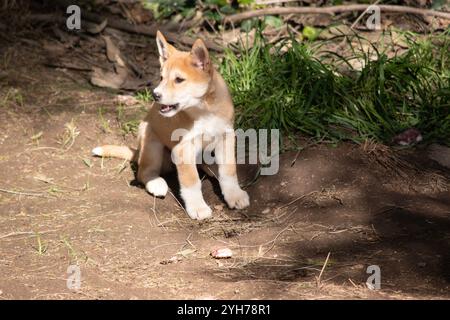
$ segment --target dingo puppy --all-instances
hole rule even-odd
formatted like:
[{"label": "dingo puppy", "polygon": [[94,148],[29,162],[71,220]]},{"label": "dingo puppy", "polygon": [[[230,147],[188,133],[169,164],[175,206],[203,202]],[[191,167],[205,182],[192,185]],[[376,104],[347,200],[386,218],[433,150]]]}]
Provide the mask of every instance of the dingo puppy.
[{"label": "dingo puppy", "polygon": [[[249,205],[249,195],[239,187],[236,171],[235,152],[235,137],[233,129],[234,109],[231,97],[226,84],[222,77],[215,69],[211,62],[207,48],[201,39],[196,40],[190,52],[179,51],[167,42],[163,35],[158,31],[156,40],[161,62],[161,81],[153,91],[154,103],[139,128],[137,149],[121,146],[104,146],[93,149],[93,155],[105,157],[116,157],[136,161],[138,165],[137,180],[144,184],[148,192],[157,197],[165,196],[168,190],[167,182],[159,175],[168,168],[172,162],[176,165],[181,190],[180,194],[185,204],[186,211],[191,218],[200,220],[210,217],[213,212],[205,202],[201,190],[201,183],[195,162],[196,156],[206,148],[214,149],[219,175],[218,180],[225,200],[230,208],[242,209]],[[213,142],[206,146],[204,137],[212,138]]]}]

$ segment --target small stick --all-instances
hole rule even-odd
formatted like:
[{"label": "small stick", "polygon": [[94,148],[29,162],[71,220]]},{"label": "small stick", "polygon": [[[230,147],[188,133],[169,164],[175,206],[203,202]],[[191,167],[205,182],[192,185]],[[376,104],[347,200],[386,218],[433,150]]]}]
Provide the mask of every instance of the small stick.
[{"label": "small stick", "polygon": [[313,191],[309,193],[298,197],[298,198],[295,199],[286,204],[283,205],[277,208],[277,210],[280,210],[291,205],[296,202],[300,200],[317,192],[318,191]]},{"label": "small stick", "polygon": [[148,251],[152,251],[157,249],[160,248],[167,246],[170,246],[181,245],[185,243],[174,242],[176,243],[168,243],[156,246],[149,249]]},{"label": "small stick", "polygon": [[321,278],[325,268],[328,262],[331,252],[329,252],[322,268],[318,278],[317,281],[317,285],[319,288],[320,284]]},{"label": "small stick", "polygon": [[260,5],[279,4],[291,2],[298,2],[301,0],[256,0],[255,3],[255,4]]},{"label": "small stick", "polygon": [[[133,25],[122,19],[108,19],[108,25],[105,30],[112,29],[121,30],[127,32],[155,37],[157,32],[160,28],[160,26],[154,24],[150,26],[144,25]],[[66,24],[66,18],[51,14],[31,14],[25,18],[37,22],[48,22],[62,24]],[[184,45],[191,46],[193,45],[196,39],[188,36],[179,35],[179,34],[162,30],[169,42],[176,43],[180,43]],[[104,17],[88,12],[83,12],[83,19],[94,22],[99,23],[103,21]],[[204,39],[205,45],[211,50],[218,52],[223,52],[224,48],[210,40]]]},{"label": "small stick", "polygon": [[[370,7],[367,8],[367,9],[363,11],[360,15],[354,22],[351,26],[350,29],[353,29],[356,25],[362,18],[367,12]],[[375,1],[376,2],[371,5],[376,5],[381,1],[379,0]]]},{"label": "small stick", "polygon": [[185,209],[174,194],[170,191],[169,192],[171,195],[176,201],[181,209],[187,214],[187,211]]},{"label": "small stick", "polygon": [[[371,5],[358,4],[353,5],[343,5],[324,7],[277,7],[254,10],[227,16],[224,21],[228,23],[236,23],[246,19],[268,15],[306,14],[327,14],[331,15],[339,13],[358,11],[365,11]],[[446,12],[396,5],[378,5],[378,6],[382,12],[405,13],[439,17],[445,19],[450,20],[450,13]]]},{"label": "small stick", "polygon": [[356,288],[358,288],[358,287],[350,278],[348,279],[351,284]]},{"label": "small stick", "polygon": [[[0,239],[7,238],[7,237],[23,235],[36,234],[36,232],[28,231],[26,232],[13,232],[0,236]],[[50,233],[55,231],[57,230],[49,230],[45,231],[39,232],[40,236],[41,234]]]},{"label": "small stick", "polygon": [[152,195],[153,197],[153,208],[150,209],[153,211],[153,212],[155,219],[157,223],[157,226],[161,226],[160,225],[164,228],[167,228],[163,225],[161,225],[161,223],[157,216],[156,209],[156,197]]},{"label": "small stick", "polygon": [[25,192],[19,191],[8,190],[4,189],[0,189],[0,192],[8,193],[11,194],[20,195],[36,197],[51,198],[47,196],[46,196],[43,194],[35,193],[37,194]]},{"label": "small stick", "polygon": [[288,226],[279,232],[273,240],[271,240],[272,243],[270,247],[260,255],[259,256],[259,257],[263,257],[265,255],[275,247],[276,240],[280,237],[282,233],[283,233],[291,227],[292,227],[292,225],[288,225]]},{"label": "small stick", "polygon": [[192,236],[192,232],[191,232],[186,239],[186,241],[189,245],[195,249],[197,249],[195,245],[190,241],[190,237]]}]

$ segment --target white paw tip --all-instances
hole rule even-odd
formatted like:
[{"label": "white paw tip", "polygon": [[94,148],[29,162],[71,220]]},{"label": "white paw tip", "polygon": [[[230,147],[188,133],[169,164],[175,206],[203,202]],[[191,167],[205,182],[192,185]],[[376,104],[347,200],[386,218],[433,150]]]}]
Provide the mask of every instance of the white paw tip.
[{"label": "white paw tip", "polygon": [[146,189],[148,192],[156,197],[165,197],[168,191],[168,186],[164,179],[162,178],[157,178],[146,183]]},{"label": "white paw tip", "polygon": [[203,220],[211,217],[212,215],[212,210],[208,207],[202,209],[198,211],[197,212],[197,219],[199,220]]},{"label": "white paw tip", "polygon": [[101,147],[97,147],[93,149],[92,150],[92,154],[97,156],[101,156],[103,155],[103,151]]},{"label": "white paw tip", "polygon": [[211,208],[206,205],[201,207],[200,207],[192,209],[193,208],[187,209],[187,211],[188,215],[193,219],[199,220],[203,220],[211,217],[212,216],[212,212]]},{"label": "white paw tip", "polygon": [[249,206],[250,204],[250,200],[248,195],[247,192],[243,191],[244,190],[240,190],[225,195],[225,199],[231,209],[243,209]]}]

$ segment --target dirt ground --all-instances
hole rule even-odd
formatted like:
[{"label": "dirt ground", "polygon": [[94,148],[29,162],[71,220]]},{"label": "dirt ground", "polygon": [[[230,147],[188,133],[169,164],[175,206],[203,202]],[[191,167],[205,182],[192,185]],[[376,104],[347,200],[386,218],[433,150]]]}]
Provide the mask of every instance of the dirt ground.
[{"label": "dirt ground", "polygon": [[[300,152],[288,151],[281,155],[279,174],[260,177],[247,187],[252,206],[242,212],[227,209],[220,195],[217,182],[206,177],[203,182],[204,197],[214,210],[212,219],[203,222],[191,221],[176,199],[177,192],[176,177],[170,176],[172,195],[157,200],[135,183],[132,167],[122,160],[91,158],[92,147],[105,143],[134,144],[133,134],[124,134],[123,125],[118,119],[117,93],[90,86],[84,73],[44,66],[46,52],[39,41],[30,41],[26,30],[0,39],[0,299],[415,299],[450,299],[450,171],[429,159],[425,147],[394,152],[382,146],[373,144],[362,146],[346,143],[333,146],[325,144],[308,147]],[[368,277],[366,270],[369,265],[379,265],[381,272],[381,290],[370,290],[365,284]],[[81,273],[81,288],[73,290],[66,288],[69,265],[79,265]],[[230,248],[234,252],[232,259],[214,260],[209,253],[216,248]],[[255,168],[241,167],[238,174],[244,184],[254,179]],[[141,117],[141,107],[119,106],[127,117]],[[150,38],[147,45],[148,60],[156,61],[155,49]],[[153,63],[154,75],[157,79],[157,64]]]}]

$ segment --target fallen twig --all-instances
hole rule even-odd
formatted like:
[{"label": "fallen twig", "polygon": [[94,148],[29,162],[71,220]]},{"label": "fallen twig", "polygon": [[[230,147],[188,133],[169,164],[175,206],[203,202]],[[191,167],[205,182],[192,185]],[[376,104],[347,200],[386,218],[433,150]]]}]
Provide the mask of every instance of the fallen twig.
[{"label": "fallen twig", "polygon": [[47,231],[37,232],[30,231],[22,232],[13,232],[0,236],[0,239],[3,239],[9,237],[23,235],[41,234],[50,233],[55,231],[57,230],[45,230]]},{"label": "fallen twig", "polygon": [[317,279],[317,285],[319,288],[320,284],[322,275],[325,269],[329,259],[331,252],[329,252],[322,268],[318,278]]},{"label": "fallen twig", "polygon": [[48,61],[43,64],[50,67],[65,69],[69,69],[81,71],[92,71],[92,69],[88,67],[79,66],[67,63],[68,64],[61,62]]},{"label": "fallen twig", "polygon": [[45,194],[39,193],[33,193],[18,191],[2,189],[0,189],[0,192],[8,193],[11,194],[20,195],[36,197],[50,198],[52,198],[44,195]]},{"label": "fallen twig", "polygon": [[275,209],[280,210],[291,205],[296,202],[302,199],[315,193],[317,193],[317,191],[312,191],[312,192],[305,194],[296,198],[288,203],[281,206]]},{"label": "fallen twig", "polygon": [[255,4],[260,5],[279,4],[291,2],[298,2],[301,0],[256,0],[255,3]]},{"label": "fallen twig", "polygon": [[[326,14],[333,15],[338,13],[358,11],[366,11],[370,5],[358,4],[354,5],[344,5],[324,7],[277,7],[254,10],[228,16],[224,18],[224,23],[236,23],[243,20],[261,16],[270,15],[304,14]],[[412,7],[396,5],[378,5],[381,12],[404,13],[416,14],[421,15],[439,17],[445,19],[450,20],[450,13],[440,11],[424,9]]]},{"label": "fallen twig", "polygon": [[[279,232],[275,237],[275,238],[270,241],[265,244],[267,244],[271,243],[270,247],[265,251],[261,254],[259,254],[259,257],[262,257],[274,248],[275,244],[277,240],[281,235],[283,233],[292,227],[292,224],[290,224]],[[259,247],[262,248],[262,246]]]},{"label": "fallen twig", "polygon": [[[350,28],[351,29],[353,29],[362,18],[367,12],[370,7],[369,5],[368,8],[362,12],[359,16],[353,23]],[[378,0],[376,1],[371,5],[378,5],[378,3],[382,0]]]},{"label": "fallen twig", "polygon": [[[108,19],[108,25],[106,29],[110,28],[124,31],[134,33],[155,37],[158,30],[161,29],[161,30],[168,41],[174,43],[180,43],[184,45],[192,46],[196,39],[187,36],[183,36],[175,33],[165,31],[158,25],[153,25],[149,26],[145,25],[132,25],[124,20],[116,19]],[[33,14],[26,17],[30,20],[40,22],[55,22],[61,24],[65,24],[67,18],[51,14]],[[104,18],[99,15],[83,11],[83,19],[97,23],[104,21]],[[215,51],[222,52],[223,48],[219,45],[209,40],[204,39],[205,45],[210,49]]]}]

